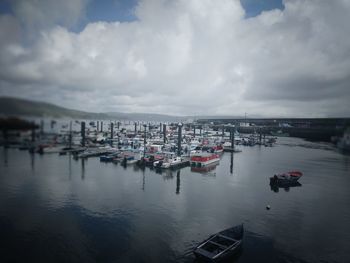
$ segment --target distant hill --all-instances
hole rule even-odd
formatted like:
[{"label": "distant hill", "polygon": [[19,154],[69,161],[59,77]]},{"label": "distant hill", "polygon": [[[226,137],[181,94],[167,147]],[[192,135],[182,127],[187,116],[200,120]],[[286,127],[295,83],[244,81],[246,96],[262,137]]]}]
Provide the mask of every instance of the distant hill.
[{"label": "distant hill", "polygon": [[118,120],[128,120],[135,121],[133,120],[154,121],[174,121],[172,122],[181,121],[188,118],[181,116],[174,116],[158,114],[138,113],[123,113],[115,112],[101,113],[97,113],[87,112],[64,108],[53,104],[42,102],[33,101],[22,99],[7,97],[0,97],[0,115],[11,116],[22,116],[43,117],[62,118],[66,117],[76,119],[84,119],[101,120],[105,119],[109,120],[113,119]]},{"label": "distant hill", "polygon": [[45,117],[51,117],[55,118],[70,117],[76,119],[103,119],[107,118],[107,115],[102,113],[93,113],[75,110],[65,108],[48,103],[42,102],[38,102],[27,100],[15,98],[5,97],[0,97],[0,114],[4,115],[17,116],[22,116]]}]

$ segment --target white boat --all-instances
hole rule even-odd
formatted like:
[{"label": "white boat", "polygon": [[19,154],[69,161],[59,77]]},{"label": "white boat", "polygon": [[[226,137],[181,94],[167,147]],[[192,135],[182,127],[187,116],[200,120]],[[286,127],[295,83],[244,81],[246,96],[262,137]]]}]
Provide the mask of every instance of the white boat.
[{"label": "white boat", "polygon": [[160,160],[153,163],[154,167],[158,168],[162,168],[166,169],[177,166],[183,163],[183,158],[181,157],[175,156],[174,154],[170,156],[166,156],[163,160]]}]

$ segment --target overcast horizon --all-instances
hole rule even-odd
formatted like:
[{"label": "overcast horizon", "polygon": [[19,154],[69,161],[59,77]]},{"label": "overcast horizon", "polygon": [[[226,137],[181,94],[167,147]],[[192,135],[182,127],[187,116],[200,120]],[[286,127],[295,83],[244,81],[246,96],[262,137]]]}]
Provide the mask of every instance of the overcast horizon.
[{"label": "overcast horizon", "polygon": [[270,0],[266,1],[250,0],[223,0],[219,1],[203,0],[110,0],[106,1],[86,0],[26,0],[2,0],[0,4],[0,95],[47,102],[67,108],[91,112],[119,112],[152,113],[181,116],[245,116],[278,117],[350,117],[350,27],[350,1],[342,0],[328,1],[306,0]]}]

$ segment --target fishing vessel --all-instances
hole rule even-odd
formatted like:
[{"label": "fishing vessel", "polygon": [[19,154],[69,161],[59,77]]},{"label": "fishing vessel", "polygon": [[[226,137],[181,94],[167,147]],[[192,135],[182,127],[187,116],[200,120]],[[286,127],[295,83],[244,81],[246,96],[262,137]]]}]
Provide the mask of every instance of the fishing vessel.
[{"label": "fishing vessel", "polygon": [[214,153],[211,153],[204,152],[200,153],[196,153],[192,155],[190,159],[191,165],[192,166],[196,166],[200,167],[208,165],[220,161],[220,157],[218,154]]}]

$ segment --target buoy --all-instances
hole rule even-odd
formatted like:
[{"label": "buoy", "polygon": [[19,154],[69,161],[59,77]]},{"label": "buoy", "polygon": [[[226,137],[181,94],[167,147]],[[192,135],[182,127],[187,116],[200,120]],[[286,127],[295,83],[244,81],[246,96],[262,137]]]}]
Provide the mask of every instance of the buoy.
[{"label": "buoy", "polygon": [[267,205],[266,208],[268,210],[270,210],[271,206],[270,208],[270,205]]}]

